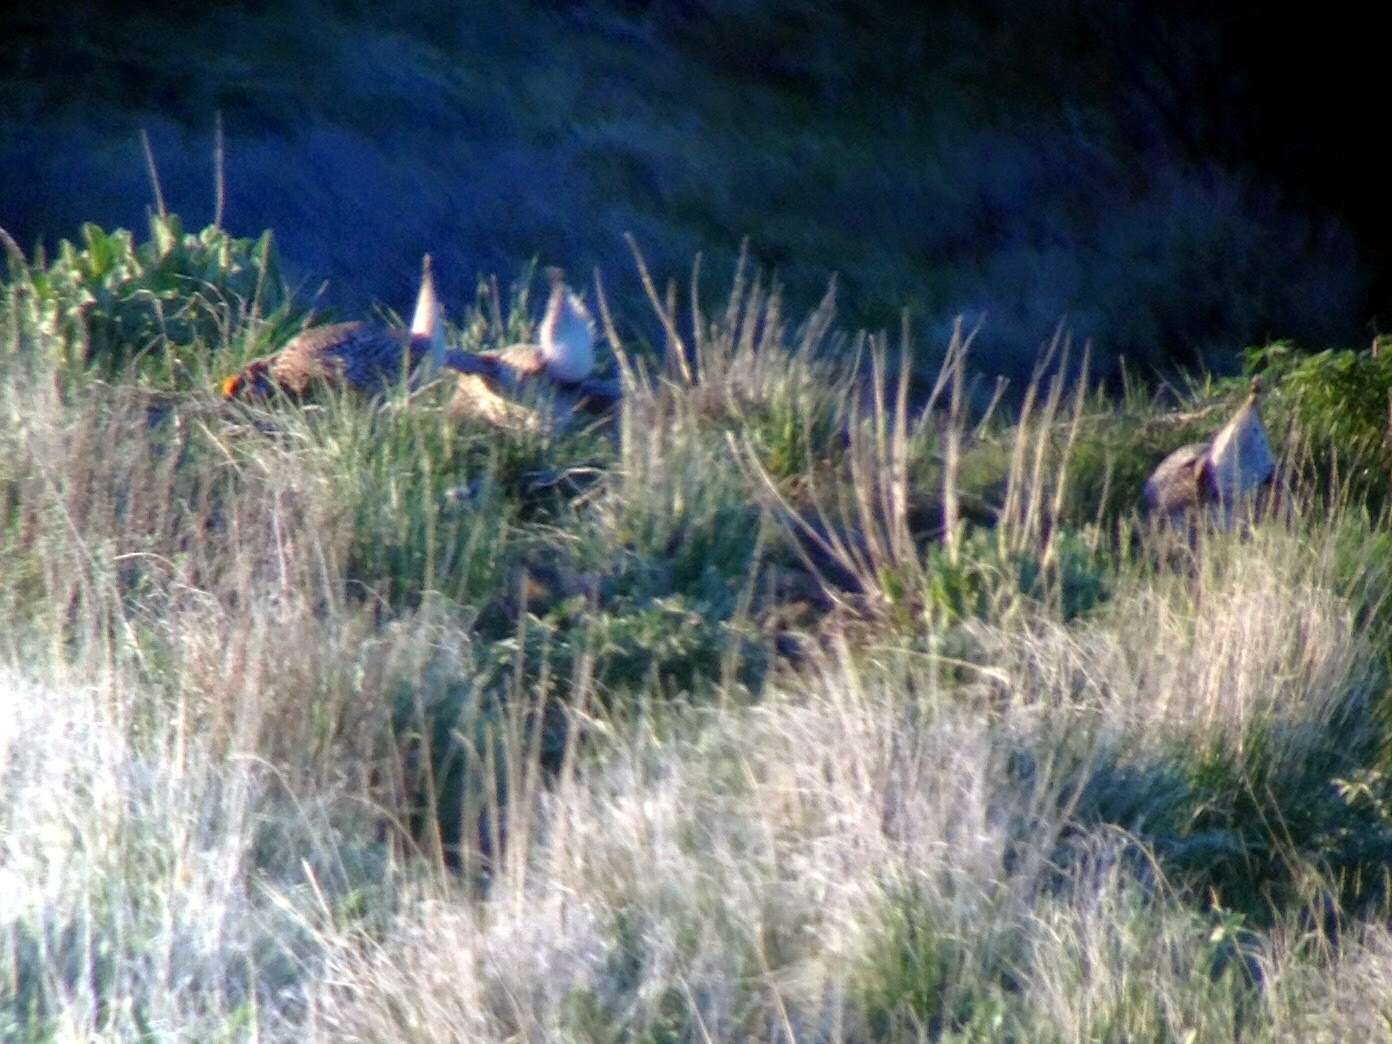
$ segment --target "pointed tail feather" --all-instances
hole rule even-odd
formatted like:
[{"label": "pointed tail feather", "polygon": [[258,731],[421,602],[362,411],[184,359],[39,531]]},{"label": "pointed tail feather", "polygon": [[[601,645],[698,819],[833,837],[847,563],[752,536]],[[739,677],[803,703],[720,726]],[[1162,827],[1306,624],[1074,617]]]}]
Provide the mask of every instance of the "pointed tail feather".
[{"label": "pointed tail feather", "polygon": [[445,364],[445,351],[443,311],[436,289],[431,256],[426,253],[423,258],[421,282],[411,328],[411,335],[429,339],[430,349],[430,370],[437,373]]}]

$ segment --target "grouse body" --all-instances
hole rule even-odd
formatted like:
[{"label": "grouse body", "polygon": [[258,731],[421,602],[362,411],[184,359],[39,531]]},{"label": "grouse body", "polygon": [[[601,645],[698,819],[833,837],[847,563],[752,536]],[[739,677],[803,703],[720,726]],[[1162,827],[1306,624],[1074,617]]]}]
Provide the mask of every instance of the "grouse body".
[{"label": "grouse body", "polygon": [[254,362],[221,383],[224,398],[262,399],[277,389],[296,398],[308,395],[317,384],[344,387],[369,395],[381,395],[407,374],[440,367],[445,357],[442,311],[435,289],[431,263],[428,254],[423,261],[422,279],[411,330],[400,330],[364,321],[344,322],[309,328],[300,333],[274,355]]},{"label": "grouse body", "polygon": [[1164,459],[1147,480],[1143,492],[1143,505],[1150,515],[1176,521],[1196,509],[1208,506],[1217,507],[1223,523],[1230,523],[1234,512],[1241,503],[1272,483],[1276,469],[1268,436],[1259,413],[1260,379],[1254,379],[1247,400],[1209,442],[1189,444],[1176,450]]}]

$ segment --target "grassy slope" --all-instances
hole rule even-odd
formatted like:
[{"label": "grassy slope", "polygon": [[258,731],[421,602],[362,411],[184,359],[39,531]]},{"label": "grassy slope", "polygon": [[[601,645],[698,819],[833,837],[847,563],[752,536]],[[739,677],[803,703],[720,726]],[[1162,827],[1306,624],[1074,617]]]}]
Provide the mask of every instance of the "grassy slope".
[{"label": "grassy slope", "polygon": [[[1392,848],[1385,756],[1388,540],[1353,497],[1302,486],[1290,512],[1245,536],[1208,534],[1197,552],[1135,527],[1128,514],[1146,467],[1220,418],[1242,391],[1200,387],[1172,414],[1137,394],[1118,404],[1046,389],[1013,425],[954,415],[951,382],[931,420],[906,422],[889,379],[885,344],[859,342],[874,365],[850,374],[827,311],[786,324],[776,299],[748,281],[702,319],[675,317],[702,360],[700,385],[632,386],[618,437],[498,432],[444,417],[448,388],[383,413],[350,399],[248,410],[214,402],[210,379],[293,323],[294,307],[263,300],[265,253],[227,243],[246,269],[200,283],[176,280],[152,329],[147,296],[115,295],[73,322],[52,274],[13,269],[0,309],[0,1036],[19,1039],[1229,1039],[1380,1039],[1392,967],[1383,878]],[[224,248],[168,238],[141,279],[152,285]],[[796,513],[828,543],[810,557],[841,586],[818,585],[795,550]],[[501,338],[490,301],[458,326],[465,344]],[[114,330],[107,358],[83,362],[81,330]],[[953,510],[966,522],[946,544],[923,537]],[[1283,432],[1298,399],[1276,397],[1270,419]],[[526,326],[526,302],[514,295],[509,325]],[[970,522],[988,507],[1002,512],[994,529]]]}]

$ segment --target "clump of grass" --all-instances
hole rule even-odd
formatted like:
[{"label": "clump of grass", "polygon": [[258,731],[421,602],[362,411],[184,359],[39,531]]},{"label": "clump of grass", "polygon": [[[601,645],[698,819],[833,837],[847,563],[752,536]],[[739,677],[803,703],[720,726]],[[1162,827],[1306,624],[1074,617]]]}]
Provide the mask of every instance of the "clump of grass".
[{"label": "clump of grass", "polygon": [[[1270,526],[1249,538],[1210,538],[1196,574],[1123,577],[1111,601],[1079,627],[1038,620],[1027,627],[972,628],[988,661],[1006,673],[981,676],[978,695],[994,704],[1038,703],[1066,729],[1099,745],[1099,761],[1080,771],[1100,774],[1084,795],[1085,814],[1133,830],[1151,843],[1177,882],[1257,920],[1304,901],[1303,890],[1314,869],[1346,882],[1341,902],[1378,901],[1381,887],[1374,883],[1392,837],[1367,811],[1352,808],[1338,796],[1335,782],[1360,766],[1378,764],[1383,741],[1376,708],[1386,684],[1385,663],[1359,620],[1352,586],[1342,579],[1338,533],[1311,533]],[[1369,539],[1362,552],[1376,557],[1379,544]]]},{"label": "clump of grass", "polygon": [[[883,890],[894,884],[894,868],[931,888],[999,894],[994,872],[1006,834],[988,822],[990,744],[969,728],[902,732],[893,688],[873,683],[864,691],[842,691],[840,675],[829,668],[825,679],[812,682],[811,698],[775,696],[760,707],[711,717],[707,728],[663,727],[630,748],[626,740],[600,762],[580,762],[573,780],[535,808],[548,827],[531,833],[532,845],[468,926],[430,902],[419,907],[416,931],[364,948],[348,937],[335,947],[333,979],[348,986],[322,1009],[334,1031],[372,1035],[394,1018],[392,996],[411,975],[427,975],[435,1010],[482,1036],[587,1032],[608,1036],[707,1032],[716,1040],[761,1033],[765,1026],[796,1034],[827,1018],[855,1019],[853,1004],[835,988],[877,943],[867,930]],[[448,936],[457,958],[441,966],[433,957]],[[943,803],[928,797],[945,790],[961,800]],[[971,916],[965,896],[957,916]]]},{"label": "clump of grass", "polygon": [[59,1036],[134,1038],[173,1028],[207,1038],[283,1028],[295,1017],[289,996],[314,943],[292,901],[280,902],[280,889],[294,895],[310,882],[343,911],[377,905],[382,858],[368,845],[336,845],[331,820],[352,807],[326,791],[290,798],[262,756],[253,725],[232,750],[220,750],[187,726],[197,712],[184,702],[162,707],[159,694],[128,686],[46,683],[6,668],[0,676],[0,757],[6,782],[3,855],[6,902],[0,910],[1,970],[9,986],[0,1020],[7,1035],[25,1039]]},{"label": "clump of grass", "polygon": [[1071,456],[1081,422],[1087,371],[1067,395],[1063,376],[1044,382],[1057,342],[1044,358],[1027,390],[999,489],[964,486],[963,462],[990,418],[985,416],[972,430],[966,415],[967,357],[973,334],[957,327],[933,389],[915,417],[910,416],[907,341],[900,352],[903,363],[891,387],[884,341],[870,344],[869,391],[846,401],[845,453],[840,467],[802,475],[800,488],[781,482],[761,464],[756,449],[746,440],[743,455],[793,539],[808,569],[819,577],[830,600],[912,632],[926,621],[950,621],[973,615],[1004,616],[1026,603],[1052,605],[1069,617],[1100,600],[1106,587],[1095,544],[1068,527],[1064,509]]}]

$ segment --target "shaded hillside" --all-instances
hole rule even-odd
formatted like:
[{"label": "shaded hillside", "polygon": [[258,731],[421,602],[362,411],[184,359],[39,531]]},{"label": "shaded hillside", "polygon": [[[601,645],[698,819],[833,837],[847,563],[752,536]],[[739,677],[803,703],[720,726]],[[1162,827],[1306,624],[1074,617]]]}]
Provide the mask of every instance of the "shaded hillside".
[{"label": "shaded hillside", "polygon": [[415,4],[398,7],[302,0],[289,4],[143,4],[140,14],[97,2],[2,16],[6,79],[0,86],[0,222],[25,244],[74,234],[79,220],[138,227],[151,197],[136,132],[149,128],[170,207],[195,219],[212,212],[212,125],[219,110],[227,124],[227,223],[243,235],[274,226],[293,272],[332,274],[326,300],[357,308],[374,299],[402,308],[423,249],[436,253],[452,299],[467,292],[477,271],[512,272],[535,255],[582,272],[600,264],[621,292],[634,288],[621,232],[631,229],[664,269],[704,250],[707,270],[722,281],[745,234],[798,300],[810,300],[838,272],[850,320],[890,326],[907,306],[936,345],[955,313],[987,316],[979,354],[984,366],[1018,375],[1059,320],[1096,341],[1104,374],[1125,354],[1144,370],[1224,355],[1273,335],[1322,342],[1359,335],[1368,310],[1355,240],[1325,213],[1316,184],[1286,186],[1272,155],[1272,124],[1248,122],[1265,89],[1247,15],[1144,10],[1141,5],[950,4],[909,15],[888,4],[664,0],[652,3]]}]

